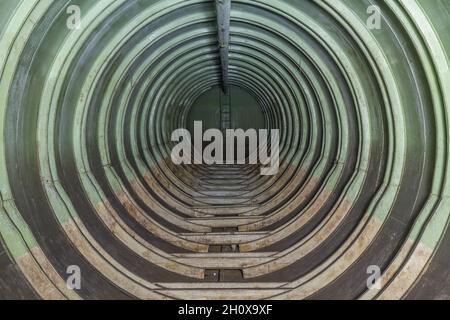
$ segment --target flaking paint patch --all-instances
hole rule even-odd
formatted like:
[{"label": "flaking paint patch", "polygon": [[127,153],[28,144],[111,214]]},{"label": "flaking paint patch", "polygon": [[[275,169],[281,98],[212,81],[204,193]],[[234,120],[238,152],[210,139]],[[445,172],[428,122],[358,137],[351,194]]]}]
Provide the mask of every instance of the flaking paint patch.
[{"label": "flaking paint patch", "polygon": [[7,248],[12,257],[16,259],[17,258],[22,256],[28,253],[28,249],[13,225],[6,214],[6,212],[0,208],[0,233],[5,242]]},{"label": "flaking paint patch", "polygon": [[407,258],[410,251],[414,246],[415,242],[409,239],[403,244],[402,249],[398,253],[395,258],[390,264],[386,270],[384,271],[379,280],[380,289],[374,289],[368,290],[358,298],[361,300],[370,300],[375,298],[390,281],[394,278],[397,273],[399,269]]},{"label": "flaking paint patch", "polygon": [[207,252],[209,247],[210,246],[202,244],[186,241],[170,233],[163,229],[148,218],[144,219],[143,218],[139,211],[129,199],[127,196],[118,194],[119,200],[126,210],[128,214],[144,227],[150,232],[156,236],[173,244],[182,248],[183,248],[198,252]]},{"label": "flaking paint patch", "polygon": [[[319,182],[320,181],[312,177],[301,190],[299,194],[291,197],[292,200],[284,207],[269,215],[263,220],[256,223],[251,224],[239,227],[239,231],[255,231],[271,225],[279,221],[292,212],[296,208],[302,205],[302,204],[312,192]],[[270,206],[262,206],[255,211],[250,213],[257,215],[261,214],[265,212],[270,212],[271,208],[272,207],[286,200],[287,194],[291,191],[289,190],[283,190],[276,199],[270,202]],[[306,175],[306,171],[300,170],[301,181]]]},{"label": "flaking paint patch", "polygon": [[[335,253],[335,255],[339,254],[338,259],[329,264],[326,269],[321,272],[314,273],[314,270],[292,283],[295,287],[289,292],[276,297],[276,299],[291,299],[293,300],[304,299],[317,292],[331,283],[353,264],[369,246],[375,238],[382,226],[382,222],[374,218],[368,219],[368,221],[364,229],[350,246],[342,245],[338,252]],[[334,256],[330,259],[336,259]]]},{"label": "flaking paint patch", "polygon": [[[273,232],[267,237],[254,242],[245,243],[241,245],[241,251],[245,252],[252,251],[265,247],[282,240],[296,232],[306,224],[309,220],[313,218],[316,213],[320,210],[329,198],[331,194],[328,190],[323,190],[321,193],[305,211],[301,213],[293,220],[280,227],[275,231]],[[343,203],[348,203],[348,200],[343,200]]]},{"label": "flaking paint patch", "polygon": [[17,259],[18,266],[33,288],[38,294],[42,299],[49,300],[63,300],[67,299],[63,295],[50,280],[37,263],[31,253],[26,253],[21,257]]},{"label": "flaking paint patch", "polygon": [[252,290],[227,289],[219,290],[215,289],[211,290],[205,289],[203,290],[158,290],[158,292],[171,297],[174,299],[183,300],[259,300],[266,299],[275,295],[283,294],[286,290],[274,289],[261,289],[257,290],[251,289]]},{"label": "flaking paint patch", "polygon": [[43,252],[40,247],[36,247],[31,249],[31,253],[46,275],[64,296],[71,300],[80,300],[81,298],[75,291],[68,288],[66,280],[61,277],[47,258]]},{"label": "flaking paint patch", "polygon": [[251,278],[274,272],[282,269],[290,265],[303,258],[321,245],[337,228],[340,225],[352,206],[351,202],[344,199],[328,221],[320,225],[315,232],[310,233],[315,235],[305,241],[301,241],[296,245],[276,255],[276,259],[264,264],[254,267],[247,268],[243,270],[245,278]]},{"label": "flaking paint patch", "polygon": [[[109,280],[130,294],[140,299],[159,299],[164,298],[153,291],[157,286],[139,278],[118,263],[108,254],[96,242],[88,233],[82,225],[81,220],[76,223],[72,220],[71,220],[62,225],[62,226],[67,236],[80,253],[84,256],[86,260]],[[78,229],[80,225],[82,230]]]}]

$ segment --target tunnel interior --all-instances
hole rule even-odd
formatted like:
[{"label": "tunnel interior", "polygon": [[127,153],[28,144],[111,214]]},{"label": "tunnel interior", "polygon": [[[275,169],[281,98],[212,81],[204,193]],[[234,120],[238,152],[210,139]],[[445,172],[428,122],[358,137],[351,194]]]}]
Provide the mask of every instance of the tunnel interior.
[{"label": "tunnel interior", "polygon": [[[450,299],[449,113],[450,109],[450,3],[445,0],[401,0],[389,2],[378,0],[269,0],[97,0],[3,0],[0,4],[0,197],[0,299]],[[174,164],[172,132],[182,127],[195,136],[194,122],[201,121],[204,129],[278,130],[279,165],[275,174],[261,175],[263,164]],[[70,289],[66,283],[74,272],[81,273],[80,285]],[[369,284],[373,271],[381,275],[374,286]],[[275,151],[273,139],[267,150]]]}]

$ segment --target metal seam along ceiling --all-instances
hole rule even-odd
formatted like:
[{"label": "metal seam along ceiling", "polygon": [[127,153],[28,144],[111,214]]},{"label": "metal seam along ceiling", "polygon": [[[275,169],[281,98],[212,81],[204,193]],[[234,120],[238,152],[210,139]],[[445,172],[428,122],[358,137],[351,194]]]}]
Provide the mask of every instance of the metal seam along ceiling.
[{"label": "metal seam along ceiling", "polygon": [[[218,26],[216,4],[209,0],[21,0],[2,0],[0,4],[0,179],[0,298],[55,299],[389,299],[450,299],[449,159],[450,67],[450,1],[407,0],[389,1],[365,0],[232,0],[229,44]],[[260,176],[258,166],[175,166],[171,160],[170,132],[186,125],[192,105],[204,94],[218,86],[243,88],[259,104],[267,128],[280,128],[280,172],[274,176]],[[66,285],[68,266],[78,266],[82,276],[81,288],[72,291]],[[77,5],[82,15],[81,29],[67,29],[67,7]],[[381,270],[380,287],[367,289],[368,267],[377,265]],[[381,11],[381,28],[368,28],[368,7],[376,5]]]}]

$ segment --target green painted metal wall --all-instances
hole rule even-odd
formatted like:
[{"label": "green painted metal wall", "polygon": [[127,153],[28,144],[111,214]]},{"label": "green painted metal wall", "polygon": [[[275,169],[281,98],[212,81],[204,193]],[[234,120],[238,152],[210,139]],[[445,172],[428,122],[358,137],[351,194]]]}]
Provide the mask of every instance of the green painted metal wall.
[{"label": "green painted metal wall", "polygon": [[[170,132],[202,118],[209,126],[217,126],[217,96],[221,78],[215,7],[211,0],[1,0],[0,7],[0,298],[87,299],[173,299],[230,297],[276,299],[329,298],[352,299],[450,298],[450,33],[450,2],[446,0],[236,0],[232,1],[229,80],[233,87],[233,126],[279,128],[281,133],[280,173],[273,177],[252,176],[242,184],[248,187],[244,209],[231,207],[241,220],[227,239],[239,238],[240,254],[254,264],[238,263],[245,281],[237,285],[226,283],[213,290],[205,283],[205,269],[200,263],[211,247],[202,237],[215,231],[207,211],[222,209],[217,198],[213,210],[199,186],[210,169],[172,164]],[[83,270],[83,287],[79,290],[67,289],[67,268],[75,264]],[[382,276],[379,290],[368,290],[367,269],[378,265]],[[68,8],[73,5],[80,9],[82,23],[79,29],[67,28]],[[379,11],[379,28],[369,23]],[[220,258],[204,262],[217,265]],[[183,257],[195,253],[194,260]]]},{"label": "green painted metal wall", "polygon": [[[230,87],[231,105],[232,128],[237,129],[255,129],[257,130],[265,128],[265,118],[262,110],[255,98],[244,90],[235,86]],[[202,121],[204,130],[211,129],[221,129],[221,95],[223,94],[220,87],[215,87],[205,93],[194,102],[189,112],[187,119],[188,130],[193,134],[193,125],[194,121]]]}]

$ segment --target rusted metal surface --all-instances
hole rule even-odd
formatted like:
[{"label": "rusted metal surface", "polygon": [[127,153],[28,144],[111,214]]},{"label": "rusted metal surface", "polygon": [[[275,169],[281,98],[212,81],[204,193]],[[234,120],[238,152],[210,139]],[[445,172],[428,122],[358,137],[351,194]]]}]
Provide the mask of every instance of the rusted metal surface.
[{"label": "rusted metal surface", "polygon": [[[450,147],[450,42],[444,31],[450,29],[450,4],[444,0],[355,1],[345,0],[280,1],[266,0],[171,0],[149,1],[128,0],[88,1],[69,10],[70,1],[2,0],[0,8],[0,299],[401,299],[450,299],[450,196],[448,151]],[[245,91],[259,107],[258,114],[246,114],[246,119],[263,119],[266,129],[280,129],[280,165],[277,175],[261,176],[261,165],[175,165],[171,157],[171,132],[189,126],[191,107],[222,86],[237,115],[245,111],[245,100],[233,88]],[[79,267],[82,275],[81,288],[72,290],[66,286],[69,266]],[[373,267],[381,271],[378,289],[367,286]],[[80,24],[71,25],[78,17],[71,12],[79,10]]]}]

